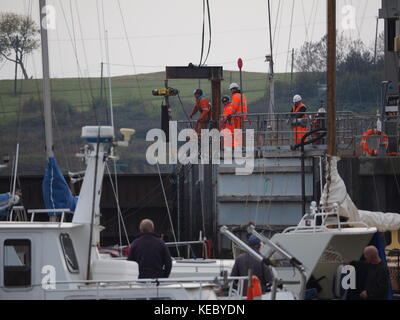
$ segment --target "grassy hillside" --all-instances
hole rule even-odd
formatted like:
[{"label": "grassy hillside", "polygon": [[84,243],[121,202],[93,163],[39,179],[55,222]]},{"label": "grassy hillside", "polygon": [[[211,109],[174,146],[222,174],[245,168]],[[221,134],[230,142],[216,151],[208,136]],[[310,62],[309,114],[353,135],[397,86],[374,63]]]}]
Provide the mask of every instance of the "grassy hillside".
[{"label": "grassy hillside", "polygon": [[[160,88],[164,87],[165,72],[158,73],[146,74],[135,76],[125,76],[112,78],[112,89],[113,101],[116,106],[124,104],[132,100],[142,101],[148,105],[158,104],[161,98],[152,96],[151,92],[155,88]],[[63,79],[51,79],[52,93],[53,99],[62,99],[66,101],[79,111],[86,111],[90,109],[92,104],[92,96],[96,97],[100,97],[101,83],[100,78],[88,78],[84,79],[70,78]],[[42,89],[42,80],[22,80],[18,81],[18,93],[15,97],[13,93],[14,87],[14,80],[2,80],[0,83],[0,106],[2,112],[15,112],[22,103],[32,97],[39,97]],[[262,97],[265,93],[266,79],[266,75],[257,73],[249,73],[243,72],[243,82],[245,90],[249,93],[249,100],[254,101]],[[208,80],[187,80],[169,80],[169,86],[174,87],[179,89],[181,98],[191,100],[193,97],[193,90],[201,86],[208,94],[210,90],[210,85]],[[239,82],[239,76],[238,72],[233,72],[225,71],[225,80],[223,83],[223,89],[228,93],[227,87],[231,81],[235,81]],[[103,79],[104,89],[104,93],[108,95],[108,79]],[[284,75],[278,75],[278,79],[282,79],[288,77]]]},{"label": "grassy hillside", "polygon": [[[98,77],[88,79],[51,79],[54,119],[55,151],[63,170],[81,170],[83,166],[74,156],[79,150],[81,144],[80,131],[83,125],[109,124],[108,91],[108,79],[103,79],[103,97],[106,103],[100,99],[101,81]],[[13,95],[14,85],[13,80],[1,80],[0,85],[0,141],[2,145],[1,154],[13,154],[17,142],[20,142],[21,157],[20,172],[26,174],[42,174],[46,165],[44,153],[44,129],[41,98],[42,80],[18,80],[18,95]],[[144,154],[149,144],[144,140],[148,130],[160,127],[160,106],[163,98],[152,96],[152,89],[164,87],[165,74],[161,72],[134,76],[112,77],[112,94],[116,128],[127,127],[135,128],[137,132],[133,145],[122,151],[119,167],[122,172],[136,173],[155,170],[146,164]],[[268,109],[265,96],[268,81],[266,74],[243,72],[243,85],[249,104],[249,112],[264,112]],[[169,80],[169,86],[179,89],[185,112],[190,113],[194,103],[193,90],[200,87],[210,96],[210,84],[208,80]],[[290,74],[277,74],[276,79],[276,99],[277,111],[288,111],[292,96],[296,88],[296,75],[293,85],[294,89],[290,90]],[[320,97],[317,84],[305,98],[310,111],[318,110]],[[224,71],[223,94],[229,95],[228,85],[232,82],[239,82],[239,72]],[[177,97],[172,97],[171,102],[173,118],[180,120],[186,119]],[[366,110],[373,109],[375,101],[359,101],[359,105]],[[338,110],[352,108],[352,102],[338,106]],[[0,171],[0,175],[9,175],[10,169]]]}]

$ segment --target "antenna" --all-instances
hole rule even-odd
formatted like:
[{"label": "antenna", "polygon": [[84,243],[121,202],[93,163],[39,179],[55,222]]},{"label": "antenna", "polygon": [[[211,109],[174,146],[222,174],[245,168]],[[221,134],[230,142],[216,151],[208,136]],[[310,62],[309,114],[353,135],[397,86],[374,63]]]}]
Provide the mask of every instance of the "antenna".
[{"label": "antenna", "polygon": [[113,105],[112,91],[111,74],[110,68],[109,51],[108,36],[108,32],[109,31],[105,30],[105,34],[106,54],[107,66],[108,78],[109,88],[110,108],[110,115],[111,125],[114,132],[114,124]]},{"label": "antenna", "polygon": [[14,198],[16,189],[17,169],[18,170],[19,152],[19,143],[17,143],[15,159],[15,161],[13,173],[13,181],[11,193],[12,194],[12,198]]}]

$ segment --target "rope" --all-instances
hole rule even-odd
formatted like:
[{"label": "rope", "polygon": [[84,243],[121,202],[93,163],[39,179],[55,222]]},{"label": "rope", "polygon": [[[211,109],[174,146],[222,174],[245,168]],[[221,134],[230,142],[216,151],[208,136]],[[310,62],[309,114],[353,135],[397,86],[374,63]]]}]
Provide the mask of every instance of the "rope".
[{"label": "rope", "polygon": [[372,174],[373,178],[374,188],[375,194],[377,205],[378,211],[383,211],[380,204],[378,193],[376,182],[375,173]]},{"label": "rope", "polygon": [[281,6],[281,0],[279,0],[278,5],[277,13],[276,18],[275,26],[274,31],[273,42],[275,45],[275,41],[276,35],[277,27],[279,19],[279,15]]},{"label": "rope", "polygon": [[[92,82],[89,70],[90,70],[88,61],[86,48],[85,41],[82,40],[82,46],[84,54],[85,63],[86,63],[87,72],[87,76],[89,83],[89,88],[92,101],[94,101],[93,89]],[[83,38],[83,34],[81,21],[77,3],[77,0],[75,0],[75,6],[77,14],[79,30],[80,30],[81,37]],[[97,114],[95,109],[96,124],[98,122],[97,119]]]},{"label": "rope", "polygon": [[[119,194],[118,183],[117,172],[116,161],[117,160],[113,159],[114,169],[115,188],[114,194],[116,199],[117,204],[117,208],[119,208],[120,207],[119,202]],[[120,209],[118,209],[118,229],[119,237],[120,247],[122,247],[122,239],[121,226],[121,222]],[[128,241],[128,246],[129,244],[129,239]]]},{"label": "rope", "polygon": [[209,33],[209,41],[207,54],[203,64],[204,66],[205,64],[208,59],[211,47],[211,40],[212,36],[211,25],[211,17],[210,13],[209,0],[206,0],[207,8],[208,17]]},{"label": "rope", "polygon": [[[307,22],[306,21],[305,28],[305,42],[309,41],[308,30]],[[302,9],[303,13],[303,17],[306,17],[305,11],[304,2],[305,1],[301,0]]]},{"label": "rope", "polygon": [[[211,47],[211,38],[212,33],[211,28],[211,17],[210,13],[209,0],[203,0],[203,12],[202,33],[202,40],[201,51],[199,67],[204,66],[209,56],[210,51]],[[209,38],[207,54],[203,62],[204,47],[205,37],[205,24],[206,14],[206,10],[207,8],[208,24],[209,34]]]},{"label": "rope", "polygon": [[316,8],[315,12],[314,17],[313,27],[311,33],[311,39],[313,39],[313,37],[315,29],[316,24],[316,20],[318,16],[319,2],[321,1],[317,1],[316,4]]},{"label": "rope", "polygon": [[[116,200],[117,205],[119,230],[120,243],[120,247],[122,247],[122,242],[121,235],[120,224],[122,221],[122,226],[124,230],[125,236],[128,244],[129,246],[130,242],[128,235],[123,217],[123,215],[120,208],[118,192],[114,186],[114,184],[111,177],[111,173],[109,168],[108,163],[106,163],[106,167],[110,181],[111,186]],[[116,181],[116,187],[117,185],[117,179]]]},{"label": "rope", "polygon": [[[161,174],[160,168],[158,162],[156,163],[159,177],[162,189],[165,202],[167,210],[169,220],[171,227],[174,240],[174,242],[177,243],[177,241],[174,228],[172,221],[172,219],[169,208],[168,201],[165,190],[164,185]],[[180,256],[178,245],[176,243],[176,248],[177,250],[178,256]]]},{"label": "rope", "polygon": [[100,17],[99,4],[99,0],[96,0],[96,4],[97,20],[97,25],[99,37],[100,49],[100,53],[101,61],[105,60],[104,59],[103,48],[102,42],[102,38],[100,22],[101,18]]},{"label": "rope", "polygon": [[179,92],[177,96],[180,103],[180,105],[185,116],[191,128],[193,129],[193,124],[192,126],[191,120],[187,113],[185,109],[182,101],[180,97]]},{"label": "rope", "polygon": [[[204,214],[205,207],[204,200],[205,202],[204,191],[204,180],[200,179],[199,188],[200,186],[200,198],[202,219],[202,225],[203,231],[204,233],[206,229],[205,226],[205,212]],[[199,164],[199,168],[203,168],[201,169],[203,177],[201,178],[204,178],[204,166],[200,165]]]},{"label": "rope", "polygon": [[204,47],[204,41],[205,25],[205,0],[203,0],[203,15],[202,32],[202,37],[201,52],[199,66],[203,65],[202,64],[203,55]]},{"label": "rope", "polygon": [[[80,88],[84,87],[81,83],[81,72],[79,64],[79,61],[77,53],[76,40],[75,33],[73,30],[73,36],[72,36],[68,23],[65,11],[61,0],[59,0],[59,3],[62,11],[66,26],[69,37],[72,44],[72,48],[74,53],[77,65],[78,79],[78,81]],[[81,106],[82,106],[86,105],[84,104],[81,90],[79,90],[80,98],[81,102]],[[72,12],[72,8],[71,10],[71,18],[73,22]],[[83,111],[82,107],[80,111]],[[74,27],[73,25],[73,29],[74,31]],[[90,101],[90,99],[87,100]]]},{"label": "rope", "polygon": [[139,92],[140,97],[143,105],[144,107],[145,103],[144,98],[142,93],[140,84],[137,73],[134,58],[133,53],[130,42],[128,37],[127,30],[124,17],[121,6],[120,1],[121,0],[118,0],[118,4],[121,17],[125,35],[125,38],[127,42],[131,60],[134,69],[135,77],[137,84]]},{"label": "rope", "polygon": [[390,162],[394,177],[398,193],[399,197],[400,195],[400,187],[397,177],[394,167],[393,162],[393,158],[391,157],[389,158]]},{"label": "rope", "polygon": [[292,4],[291,19],[289,35],[288,46],[288,48],[286,64],[285,72],[287,73],[288,65],[289,64],[290,48],[292,34],[293,24],[294,10],[295,4],[294,0],[292,0]]}]

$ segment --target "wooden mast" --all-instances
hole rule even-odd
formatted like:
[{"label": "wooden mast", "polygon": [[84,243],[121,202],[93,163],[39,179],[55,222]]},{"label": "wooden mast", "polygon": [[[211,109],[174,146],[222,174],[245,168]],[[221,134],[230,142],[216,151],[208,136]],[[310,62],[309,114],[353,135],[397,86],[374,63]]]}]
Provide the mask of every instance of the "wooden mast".
[{"label": "wooden mast", "polygon": [[336,137],[335,133],[336,129],[336,0],[327,0],[328,14],[327,47],[327,116],[327,122],[328,130],[327,134],[328,140],[328,156],[336,156]]}]

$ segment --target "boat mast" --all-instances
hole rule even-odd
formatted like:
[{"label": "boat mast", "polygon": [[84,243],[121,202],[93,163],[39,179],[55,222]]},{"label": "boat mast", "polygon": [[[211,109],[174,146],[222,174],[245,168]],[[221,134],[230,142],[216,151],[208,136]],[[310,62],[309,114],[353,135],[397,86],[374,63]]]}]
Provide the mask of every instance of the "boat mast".
[{"label": "boat mast", "polygon": [[43,97],[44,109],[45,131],[46,153],[47,158],[54,157],[53,147],[53,135],[52,122],[51,99],[50,74],[49,67],[48,37],[47,30],[46,0],[39,0],[40,20],[41,38],[42,58],[43,80]]},{"label": "boat mast", "polygon": [[327,134],[328,144],[328,156],[336,156],[336,139],[335,135],[336,125],[336,56],[336,0],[327,0],[328,13],[327,48],[328,53],[327,56],[327,124],[328,130]]},{"label": "boat mast", "polygon": [[269,29],[269,37],[270,53],[271,54],[266,56],[266,60],[269,64],[269,108],[268,112],[270,113],[271,119],[272,121],[273,119],[273,115],[275,108],[275,91],[274,70],[273,49],[272,33],[271,12],[270,4],[270,0],[268,0],[268,7]]}]

